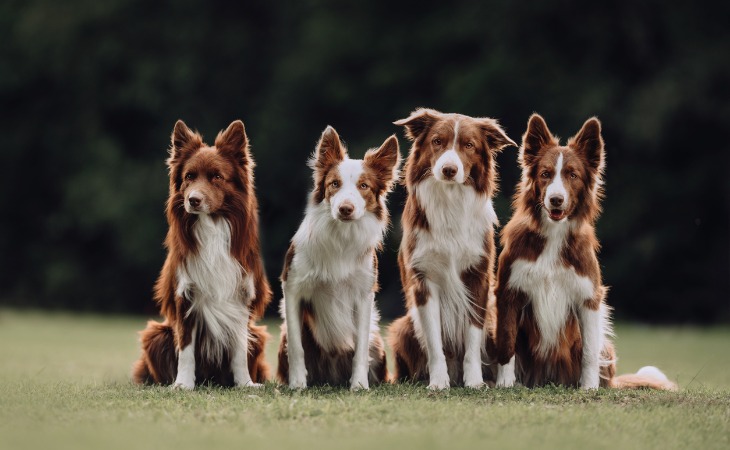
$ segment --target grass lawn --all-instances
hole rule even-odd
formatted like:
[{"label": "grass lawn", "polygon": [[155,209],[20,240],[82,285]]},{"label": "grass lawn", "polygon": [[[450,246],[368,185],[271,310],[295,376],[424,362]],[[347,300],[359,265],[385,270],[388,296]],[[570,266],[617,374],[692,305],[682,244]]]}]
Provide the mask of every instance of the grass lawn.
[{"label": "grass lawn", "polygon": [[[483,448],[730,448],[730,328],[658,328],[624,324],[617,327],[618,372],[631,372],[648,363],[659,366],[682,387],[679,393],[604,390],[588,393],[557,388],[472,391],[459,389],[433,394],[421,385],[382,386],[355,395],[344,389],[321,388],[298,393],[270,383],[262,390],[203,388],[189,393],[158,387],[138,387],[129,382],[130,365],[139,354],[136,332],[144,326],[145,318],[85,316],[0,310],[0,449],[47,448],[141,449],[145,448],[206,449],[215,447],[244,448],[311,448],[315,449],[391,447],[428,449]],[[274,321],[268,328],[274,337],[267,351],[273,367],[279,326]]]}]

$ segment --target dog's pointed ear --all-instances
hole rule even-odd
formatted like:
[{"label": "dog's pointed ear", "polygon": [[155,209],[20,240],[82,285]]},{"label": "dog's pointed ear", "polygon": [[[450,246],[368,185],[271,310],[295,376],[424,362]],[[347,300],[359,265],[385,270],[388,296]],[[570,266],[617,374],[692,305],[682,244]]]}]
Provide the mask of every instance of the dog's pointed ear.
[{"label": "dog's pointed ear", "polygon": [[178,120],[175,124],[171,137],[170,160],[174,160],[180,158],[184,152],[194,150],[202,146],[202,137],[196,132],[191,131],[182,120]]},{"label": "dog's pointed ear", "polygon": [[587,161],[593,170],[602,170],[604,159],[604,142],[601,133],[601,123],[595,116],[586,121],[578,133],[568,141],[568,146],[572,147],[580,155]]},{"label": "dog's pointed ear", "polygon": [[484,138],[488,148],[493,151],[500,151],[507,146],[518,146],[515,142],[508,137],[503,129],[495,119],[489,118],[479,118],[477,121],[482,130]]},{"label": "dog's pointed ear", "polygon": [[234,159],[241,167],[245,167],[251,163],[251,159],[249,153],[249,140],[246,133],[244,123],[240,120],[235,120],[229,125],[227,129],[219,133],[215,140],[215,146],[221,154],[228,156]]},{"label": "dog's pointed ear", "polygon": [[428,130],[441,114],[440,112],[432,109],[423,108],[419,108],[413,111],[409,117],[392,122],[396,125],[405,127],[405,133],[407,138],[412,141],[416,140]]},{"label": "dog's pointed ear", "polygon": [[346,153],[344,146],[341,141],[339,135],[333,127],[328,125],[321,135],[316,147],[315,153],[310,161],[310,168],[317,170],[326,169],[344,160]]},{"label": "dog's pointed ear", "polygon": [[522,147],[520,153],[520,158],[523,166],[527,167],[532,165],[541,149],[548,146],[557,145],[557,141],[548,128],[546,122],[540,115],[535,113],[529,118],[528,123],[527,130],[523,136],[522,141]]},{"label": "dog's pointed ear", "polygon": [[398,179],[401,156],[399,150],[399,144],[396,135],[394,134],[387,138],[384,142],[378,149],[372,149],[367,151],[364,157],[364,164],[368,167],[372,169],[378,174],[378,178],[384,180],[389,188],[394,181]]}]

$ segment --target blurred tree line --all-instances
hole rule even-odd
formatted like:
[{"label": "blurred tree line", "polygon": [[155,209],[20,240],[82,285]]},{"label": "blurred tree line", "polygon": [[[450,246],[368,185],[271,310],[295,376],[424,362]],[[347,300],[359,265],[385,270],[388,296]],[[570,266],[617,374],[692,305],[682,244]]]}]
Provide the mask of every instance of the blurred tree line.
[{"label": "blurred tree line", "polygon": [[[712,322],[730,320],[730,217],[729,148],[720,134],[730,129],[730,36],[728,3],[675,2],[620,0],[612,2],[399,2],[303,0],[240,2],[213,1],[69,0],[7,0],[0,5],[1,191],[7,201],[0,224],[0,305],[155,314],[150,292],[164,257],[164,202],[167,196],[166,151],[173,122],[180,117],[212,142],[217,132],[238,117],[245,122],[257,163],[256,180],[261,208],[262,236],[268,274],[275,288],[287,245],[302,216],[312,179],[305,163],[325,125],[335,125],[356,158],[397,131],[404,155],[410,147],[392,121],[404,117],[417,106],[498,118],[515,141],[519,140],[532,111],[543,114],[552,130],[565,139],[575,133],[586,118],[595,114],[603,121],[607,151],[606,201],[598,229],[603,245],[601,260],[617,317],[647,321]],[[394,223],[381,259],[381,309],[387,318],[403,308],[395,259],[405,190],[400,187],[390,199]],[[502,224],[510,217],[510,197],[519,174],[514,147],[500,154],[501,192],[495,202]]]}]

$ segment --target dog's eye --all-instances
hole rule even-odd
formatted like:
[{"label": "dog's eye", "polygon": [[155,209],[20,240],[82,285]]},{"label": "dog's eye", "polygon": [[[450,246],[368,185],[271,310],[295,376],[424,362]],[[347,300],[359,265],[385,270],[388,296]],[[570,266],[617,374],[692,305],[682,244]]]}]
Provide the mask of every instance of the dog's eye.
[{"label": "dog's eye", "polygon": [[365,183],[361,183],[359,187],[360,187],[361,190],[365,190],[368,189],[369,186]]},{"label": "dog's eye", "polygon": [[571,179],[575,179],[577,178],[577,174],[575,172],[571,172],[569,176],[570,176]]},{"label": "dog's eye", "polygon": [[432,141],[433,144],[437,146],[440,146],[442,142],[440,138],[434,138]]},{"label": "dog's eye", "polygon": [[331,184],[332,187],[335,188],[339,187],[339,182],[335,180],[336,181],[332,181]]},{"label": "dog's eye", "polygon": [[185,180],[190,180],[194,179],[194,174],[191,173],[187,173],[185,176]]},{"label": "dog's eye", "polygon": [[223,179],[223,178],[220,174],[216,174],[213,176],[213,180],[218,181],[224,180]]},{"label": "dog's eye", "polygon": [[472,149],[474,148],[474,144],[472,142],[468,142],[465,146],[466,149]]},{"label": "dog's eye", "polygon": [[543,178],[549,178],[550,176],[550,175],[549,171],[544,171],[539,175]]}]

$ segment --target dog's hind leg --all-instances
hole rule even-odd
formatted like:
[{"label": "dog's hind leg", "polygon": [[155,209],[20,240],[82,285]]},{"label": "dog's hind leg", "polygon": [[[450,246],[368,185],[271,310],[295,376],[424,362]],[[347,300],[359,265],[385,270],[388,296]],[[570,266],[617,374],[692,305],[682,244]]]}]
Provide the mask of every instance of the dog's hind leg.
[{"label": "dog's hind leg", "polygon": [[172,328],[166,323],[161,323],[154,321],[149,321],[145,330],[140,333],[142,348],[142,354],[139,360],[133,365],[132,376],[135,383],[142,384],[171,384],[175,378],[177,358],[175,352],[174,340]]}]

